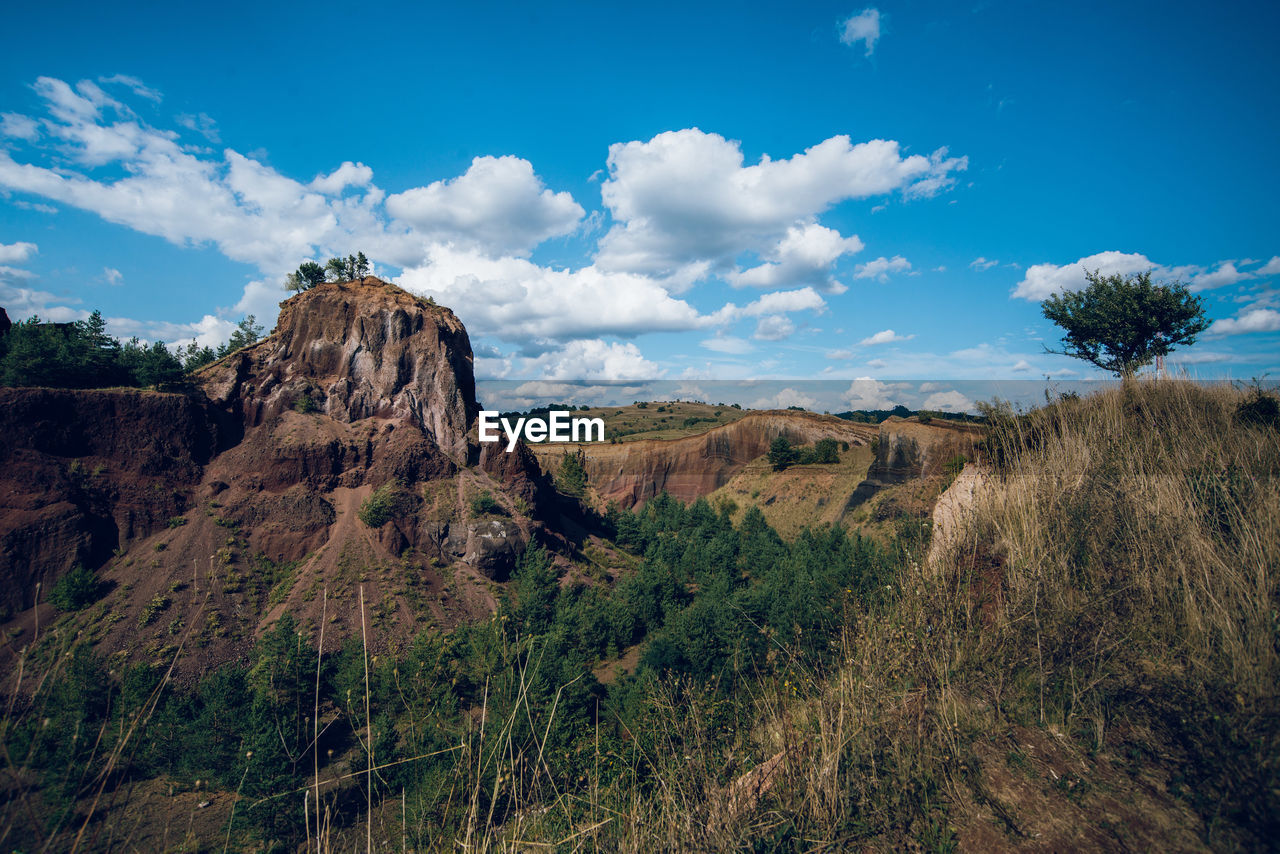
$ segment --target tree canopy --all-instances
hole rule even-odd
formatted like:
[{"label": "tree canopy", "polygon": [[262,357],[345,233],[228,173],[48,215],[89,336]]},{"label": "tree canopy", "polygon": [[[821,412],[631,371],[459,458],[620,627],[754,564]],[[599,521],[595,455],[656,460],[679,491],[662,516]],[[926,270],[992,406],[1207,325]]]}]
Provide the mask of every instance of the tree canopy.
[{"label": "tree canopy", "polygon": [[298,292],[306,290],[326,281],[340,282],[361,278],[369,273],[370,263],[361,250],[354,255],[332,257],[323,266],[313,261],[304,262],[285,278],[284,287],[288,290]]},{"label": "tree canopy", "polygon": [[1041,304],[1044,316],[1064,329],[1063,349],[1046,351],[1084,360],[1121,377],[1131,376],[1136,370],[1167,354],[1177,346],[1189,346],[1208,326],[1202,298],[1192,295],[1183,283],[1152,283],[1150,272],[1133,275],[1113,274],[1105,277],[1096,271],[1086,273],[1088,288],[1053,295]]},{"label": "tree canopy", "polygon": [[228,342],[215,349],[192,342],[188,345],[171,350],[161,341],[145,344],[135,337],[123,343],[106,332],[106,323],[100,312],[94,311],[86,320],[64,323],[52,323],[35,316],[14,324],[0,339],[0,385],[69,388],[100,388],[117,386],[179,388],[185,384],[184,374],[257,341],[264,331],[251,314],[240,322]]}]

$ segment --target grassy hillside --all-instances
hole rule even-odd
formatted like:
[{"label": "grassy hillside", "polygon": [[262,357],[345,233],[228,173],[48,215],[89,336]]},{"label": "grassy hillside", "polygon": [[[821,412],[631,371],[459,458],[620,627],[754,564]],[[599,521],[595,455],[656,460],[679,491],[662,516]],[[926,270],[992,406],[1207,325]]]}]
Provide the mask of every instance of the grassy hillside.
[{"label": "grassy hillside", "polygon": [[[427,631],[401,656],[370,659],[358,643],[334,651],[286,620],[261,640],[249,661],[214,672],[192,690],[167,684],[155,667],[115,673],[57,625],[6,686],[14,691],[3,719],[5,844],[93,850],[115,835],[162,850],[312,844],[344,851],[374,839],[419,850],[522,849],[543,845],[604,850],[1185,850],[1262,849],[1280,835],[1280,621],[1280,433],[1263,397],[1173,382],[1131,384],[1084,400],[1066,399],[1023,416],[995,408],[984,454],[991,462],[969,498],[955,503],[949,537],[930,552],[929,526],[910,512],[889,520],[882,542],[824,526],[783,540],[758,510],[659,500],[607,520],[614,570],[567,569],[537,549],[525,556],[492,620],[445,632]],[[636,670],[602,685],[594,675],[620,659]]]},{"label": "grassy hillside", "polygon": [[605,436],[624,442],[645,439],[669,439],[692,435],[738,420],[749,412],[737,407],[690,402],[651,401],[620,407],[598,407],[579,410],[573,417],[603,418],[605,425]]}]

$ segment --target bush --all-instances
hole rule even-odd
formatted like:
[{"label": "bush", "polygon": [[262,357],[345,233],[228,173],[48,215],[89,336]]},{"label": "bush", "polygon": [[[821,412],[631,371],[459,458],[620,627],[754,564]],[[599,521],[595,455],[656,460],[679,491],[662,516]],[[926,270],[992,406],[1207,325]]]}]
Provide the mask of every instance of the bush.
[{"label": "bush", "polygon": [[1280,427],[1280,403],[1276,396],[1263,392],[1260,387],[1255,386],[1248,397],[1237,405],[1235,416],[1238,422],[1246,425],[1270,427],[1275,428]]},{"label": "bush", "polygon": [[76,565],[69,573],[59,580],[50,593],[48,601],[61,611],[77,611],[86,607],[98,598],[101,585],[94,573],[80,565]]},{"label": "bush", "polygon": [[1190,346],[1210,324],[1204,313],[1204,298],[1192,295],[1180,282],[1152,284],[1150,272],[1133,275],[1113,274],[1105,277],[1097,270],[1086,274],[1088,288],[1055,294],[1042,303],[1042,314],[1065,330],[1062,350],[1052,352],[1081,359],[1121,377],[1131,377],[1136,370],[1167,354],[1178,346]]},{"label": "bush", "polygon": [[483,493],[473,497],[470,503],[472,512],[474,516],[481,516],[489,514],[496,515],[505,515],[504,509],[498,501],[489,493]]},{"label": "bush", "polygon": [[358,516],[363,523],[372,528],[380,528],[389,521],[402,515],[407,511],[407,505],[411,499],[407,492],[398,482],[386,483],[376,491],[363,503],[358,511]]}]

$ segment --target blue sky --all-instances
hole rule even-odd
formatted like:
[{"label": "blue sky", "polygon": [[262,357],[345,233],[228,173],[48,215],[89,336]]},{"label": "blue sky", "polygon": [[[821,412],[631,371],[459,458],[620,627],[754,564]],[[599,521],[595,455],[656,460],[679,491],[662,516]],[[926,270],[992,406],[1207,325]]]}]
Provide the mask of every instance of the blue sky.
[{"label": "blue sky", "polygon": [[901,381],[1088,379],[1086,364],[1042,351],[1058,339],[1038,300],[1083,283],[1082,266],[1182,280],[1206,298],[1215,327],[1172,361],[1196,376],[1247,378],[1280,371],[1280,231],[1277,227],[1280,11],[1271,3],[977,3],[769,4],[432,4],[136,4],[126,10],[95,4],[29,4],[6,13],[12,38],[0,63],[0,301],[12,315],[70,319],[99,307],[120,335],[217,343],[245,313],[273,322],[284,275],[304,259],[365,250],[380,274],[452,307],[469,327],[481,378],[540,381],[817,379],[848,384],[844,402],[856,407],[926,399]]}]

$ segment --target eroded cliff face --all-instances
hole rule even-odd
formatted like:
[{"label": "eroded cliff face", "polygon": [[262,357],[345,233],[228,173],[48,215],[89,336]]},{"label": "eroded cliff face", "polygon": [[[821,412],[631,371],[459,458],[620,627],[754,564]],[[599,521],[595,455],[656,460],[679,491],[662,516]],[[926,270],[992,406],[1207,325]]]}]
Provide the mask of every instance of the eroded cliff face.
[{"label": "eroded cliff face", "polygon": [[[109,591],[101,605],[111,616],[98,643],[137,656],[165,646],[176,631],[196,632],[194,668],[242,654],[256,633],[286,610],[315,627],[324,619],[335,641],[358,626],[349,603],[360,586],[369,605],[390,616],[382,640],[401,641],[424,617],[444,626],[487,613],[493,605],[487,579],[503,579],[538,529],[541,473],[529,452],[482,454],[472,438],[476,409],[471,349],[465,330],[452,313],[374,278],[318,286],[286,301],[271,336],[200,371],[189,394],[131,390],[0,389],[0,615],[28,609],[77,563],[97,571]],[[375,495],[384,495],[384,513],[361,516]]]},{"label": "eroded cliff face", "polygon": [[12,611],[32,606],[39,586],[42,599],[60,577],[77,564],[96,567],[111,557],[112,552],[161,528],[186,508],[188,490],[202,479],[204,466],[218,451],[239,440],[238,426],[202,401],[182,395],[125,390],[0,389],[0,581],[0,608]]},{"label": "eroded cliff face", "polygon": [[546,471],[556,471],[564,452],[582,449],[589,483],[605,502],[616,501],[625,509],[641,503],[665,491],[685,502],[707,495],[723,485],[747,463],[767,453],[774,439],[783,435],[795,444],[808,444],[828,437],[855,445],[867,444],[877,433],[876,427],[798,411],[772,411],[748,415],[737,421],[693,436],[667,440],[642,440],[612,444],[605,443],[537,445],[531,447]]},{"label": "eroded cliff face", "polygon": [[975,459],[977,445],[982,435],[981,428],[973,425],[934,420],[926,424],[893,417],[879,425],[876,446],[876,455],[863,482],[850,499],[849,507],[853,508],[863,503],[882,489],[915,479],[943,473],[948,465],[960,455],[971,461]]},{"label": "eroded cliff face", "polygon": [[403,420],[417,425],[452,461],[466,466],[468,456],[468,430],[477,413],[472,353],[465,329],[453,313],[373,277],[350,282],[321,284],[284,302],[274,332],[262,341],[204,369],[199,376],[206,392],[215,405],[240,412],[248,426],[258,425],[292,408],[313,408],[338,421],[353,422],[372,417]]}]

